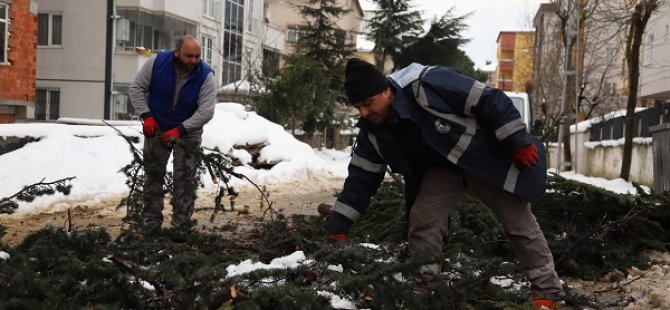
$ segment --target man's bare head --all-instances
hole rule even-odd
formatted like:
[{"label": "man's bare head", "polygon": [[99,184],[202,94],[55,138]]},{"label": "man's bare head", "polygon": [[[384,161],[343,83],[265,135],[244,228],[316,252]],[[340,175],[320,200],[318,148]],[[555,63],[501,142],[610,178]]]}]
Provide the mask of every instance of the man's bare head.
[{"label": "man's bare head", "polygon": [[185,35],[178,40],[175,50],[174,49],[174,54],[178,61],[177,63],[181,70],[188,71],[188,72],[193,71],[200,62],[201,52],[201,46],[199,41],[195,38],[189,35]]}]

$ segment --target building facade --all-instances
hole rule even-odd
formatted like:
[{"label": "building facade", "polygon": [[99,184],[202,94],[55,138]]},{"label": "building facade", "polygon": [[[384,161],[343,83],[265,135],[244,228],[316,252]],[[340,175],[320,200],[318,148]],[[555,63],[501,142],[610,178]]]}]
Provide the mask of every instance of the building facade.
[{"label": "building facade", "polygon": [[[0,79],[16,80],[10,83],[3,80],[0,95],[0,119],[10,123],[20,119],[43,121],[54,121],[60,117],[103,119],[136,119],[126,91],[142,65],[157,51],[173,49],[179,37],[187,34],[198,38],[203,46],[202,59],[211,65],[221,87],[233,85],[235,89],[249,79],[248,75],[258,70],[264,61],[270,61],[279,66],[281,56],[290,54],[298,34],[292,30],[292,25],[303,24],[303,18],[296,9],[296,5],[306,5],[308,1],[296,0],[204,0],[194,1],[172,0],[0,0],[0,29],[10,27],[9,31],[0,31],[9,35],[0,40]],[[347,31],[347,40],[353,44],[362,14],[358,0],[337,0],[352,11],[337,22],[338,26]]]},{"label": "building facade", "polygon": [[501,31],[497,39],[497,59],[498,61],[496,69],[497,83],[497,88],[507,91],[526,92],[527,83],[532,77],[533,59],[534,31]]},{"label": "building facade", "polygon": [[660,101],[666,101],[670,100],[670,70],[667,69],[670,65],[670,11],[666,9],[654,13],[646,28],[644,42],[641,50],[640,91],[640,97]]},{"label": "building facade", "polygon": [[26,0],[0,0],[0,123],[11,123],[34,117],[35,101],[36,54],[35,47],[37,39],[36,33],[37,21],[37,6],[34,1]]}]

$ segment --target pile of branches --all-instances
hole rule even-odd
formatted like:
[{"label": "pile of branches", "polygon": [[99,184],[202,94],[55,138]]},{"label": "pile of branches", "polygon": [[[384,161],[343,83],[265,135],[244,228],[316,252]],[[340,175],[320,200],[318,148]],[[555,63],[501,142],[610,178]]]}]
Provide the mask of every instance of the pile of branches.
[{"label": "pile of branches", "polygon": [[[47,227],[31,235],[16,247],[0,246],[11,258],[0,262],[0,308],[31,308],[46,305],[57,307],[96,307],[170,309],[193,308],[255,309],[332,308],[331,297],[336,296],[360,308],[422,309],[428,303],[439,309],[481,309],[530,308],[523,271],[502,235],[501,227],[490,211],[477,200],[466,198],[452,217],[443,256],[434,261],[442,264],[444,271],[433,294],[429,298],[413,295],[409,280],[420,265],[432,262],[414,260],[405,256],[406,216],[398,183],[387,183],[380,189],[365,217],[355,225],[349,244],[334,242],[326,237],[323,217],[301,215],[288,218],[281,216],[261,224],[250,234],[233,234],[234,238],[225,239],[221,235],[194,233],[183,243],[172,243],[168,237],[148,240],[128,229],[114,241],[102,230],[68,231]],[[533,207],[556,258],[558,272],[562,275],[595,280],[614,269],[624,270],[647,261],[643,251],[652,249],[668,251],[668,198],[644,194],[634,196],[613,194],[590,186],[552,176],[544,203]],[[307,258],[295,268],[260,270],[230,276],[227,267],[249,259],[254,262],[269,263],[272,259],[292,254],[301,250]],[[574,306],[594,306],[586,297],[570,294],[567,301]],[[492,284],[491,277],[505,280],[510,286]]]}]

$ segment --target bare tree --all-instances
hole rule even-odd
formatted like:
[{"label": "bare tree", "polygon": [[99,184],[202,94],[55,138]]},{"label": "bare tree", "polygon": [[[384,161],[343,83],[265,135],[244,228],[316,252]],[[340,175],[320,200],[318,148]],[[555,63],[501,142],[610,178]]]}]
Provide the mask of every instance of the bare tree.
[{"label": "bare tree", "polygon": [[633,124],[635,108],[637,101],[639,84],[640,66],[640,53],[644,32],[648,22],[654,12],[658,10],[662,0],[638,0],[636,1],[625,1],[629,6],[629,12],[626,42],[625,47],[626,61],[628,69],[629,85],[629,90],[627,102],[624,132],[624,146],[622,164],[620,176],[625,180],[629,180],[632,155]]}]

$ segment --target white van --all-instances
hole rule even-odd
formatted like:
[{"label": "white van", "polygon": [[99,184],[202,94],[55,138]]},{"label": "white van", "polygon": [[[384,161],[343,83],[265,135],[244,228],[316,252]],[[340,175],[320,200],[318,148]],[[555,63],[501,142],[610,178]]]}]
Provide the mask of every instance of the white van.
[{"label": "white van", "polygon": [[523,92],[513,92],[505,91],[504,93],[511,99],[515,107],[516,107],[527,126],[527,129],[529,132],[532,125],[531,122],[531,114],[529,98],[527,93]]}]

